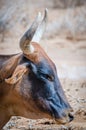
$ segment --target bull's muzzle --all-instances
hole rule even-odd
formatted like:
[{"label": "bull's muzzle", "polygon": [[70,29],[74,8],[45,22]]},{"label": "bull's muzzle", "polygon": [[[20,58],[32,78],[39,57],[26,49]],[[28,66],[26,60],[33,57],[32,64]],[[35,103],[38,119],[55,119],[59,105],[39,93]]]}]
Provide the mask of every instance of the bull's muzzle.
[{"label": "bull's muzzle", "polygon": [[60,105],[57,106],[57,104],[50,103],[50,106],[52,111],[52,115],[57,123],[64,124],[70,122],[74,119],[74,117],[72,113],[73,113],[73,111],[70,105],[69,104],[68,108],[62,108],[62,106]]},{"label": "bull's muzzle", "polygon": [[73,114],[71,113],[73,112],[66,112],[62,113],[61,117],[57,118],[56,117],[55,115],[55,120],[56,122],[61,124],[65,124],[72,121],[74,118]]}]

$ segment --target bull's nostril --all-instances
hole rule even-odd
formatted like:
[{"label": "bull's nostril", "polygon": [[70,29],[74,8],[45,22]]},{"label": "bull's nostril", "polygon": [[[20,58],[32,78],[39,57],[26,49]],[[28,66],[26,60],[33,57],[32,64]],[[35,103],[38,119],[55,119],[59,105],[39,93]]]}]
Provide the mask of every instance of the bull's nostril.
[{"label": "bull's nostril", "polygon": [[68,114],[70,120],[71,122],[74,118],[74,117],[71,113]]}]

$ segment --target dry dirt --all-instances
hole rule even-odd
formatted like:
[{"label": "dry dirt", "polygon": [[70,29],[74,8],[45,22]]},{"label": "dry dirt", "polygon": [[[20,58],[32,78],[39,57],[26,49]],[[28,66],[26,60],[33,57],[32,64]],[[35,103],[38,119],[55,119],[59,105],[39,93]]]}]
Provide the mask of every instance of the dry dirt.
[{"label": "dry dirt", "polygon": [[[44,119],[35,120],[27,119],[20,117],[12,117],[11,119],[3,129],[4,130],[86,130],[86,34],[84,34],[84,38],[79,36],[79,37],[78,36],[78,32],[75,38],[75,34],[74,37],[67,35],[68,34],[68,30],[65,38],[65,32],[63,32],[61,33],[63,34],[58,36],[58,32],[57,34],[55,29],[56,25],[55,20],[53,24],[52,19],[56,19],[56,23],[57,21],[56,16],[61,18],[65,13],[65,11],[61,10],[60,11],[56,9],[50,9],[49,22],[45,37],[40,41],[41,45],[45,50],[47,53],[55,63],[57,68],[58,74],[59,77],[64,90],[72,107],[74,111],[73,113],[75,117],[74,121],[65,125],[61,125],[55,124],[54,123],[52,120]],[[13,27],[12,29],[14,30],[8,29],[11,31],[6,30],[5,35],[3,32],[3,37],[1,34],[0,45],[0,54],[11,54],[15,53],[20,52],[19,46],[18,43],[20,37],[22,33],[26,29],[27,21],[22,21],[22,24],[20,25],[16,21],[16,27],[12,26]],[[17,16],[13,17],[14,21],[19,15]],[[51,27],[51,29],[50,30],[51,25],[53,28],[53,31]],[[36,9],[36,13],[38,10],[39,9]],[[19,9],[18,12],[20,14]],[[27,15],[27,11],[26,9],[26,13]],[[70,12],[69,16],[71,14]],[[31,16],[32,18],[34,17],[32,16]],[[25,14],[25,9],[24,12]],[[78,39],[76,38],[77,37],[78,37]],[[19,27],[19,31],[18,29]],[[49,28],[49,32],[48,30]],[[4,36],[4,40],[3,38]]]}]

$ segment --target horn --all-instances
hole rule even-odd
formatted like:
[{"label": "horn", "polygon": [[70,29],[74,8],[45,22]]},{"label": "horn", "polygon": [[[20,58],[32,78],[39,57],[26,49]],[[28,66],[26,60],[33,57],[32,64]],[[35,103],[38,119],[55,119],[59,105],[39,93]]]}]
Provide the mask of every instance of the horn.
[{"label": "horn", "polygon": [[33,38],[32,41],[35,42],[39,43],[40,40],[45,30],[47,21],[47,17],[48,9],[46,8],[45,10],[44,17],[42,21],[39,25]]},{"label": "horn", "polygon": [[39,42],[42,36],[45,29],[45,27],[47,19],[47,9],[45,9],[45,13],[43,19],[42,18],[41,13],[39,12],[37,17],[35,19],[31,26],[25,33],[20,40],[20,47],[24,54],[28,54],[26,55],[33,53],[34,52],[34,48],[31,44],[31,41],[38,42]]}]

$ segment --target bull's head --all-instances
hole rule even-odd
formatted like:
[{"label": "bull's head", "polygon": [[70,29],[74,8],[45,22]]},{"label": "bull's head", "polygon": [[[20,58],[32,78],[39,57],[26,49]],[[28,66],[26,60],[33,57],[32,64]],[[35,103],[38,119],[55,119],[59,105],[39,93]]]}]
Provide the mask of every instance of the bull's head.
[{"label": "bull's head", "polygon": [[[20,41],[20,47],[23,52],[23,54],[19,54],[11,58],[6,64],[6,68],[8,63],[9,65],[6,71],[8,74],[4,76],[3,72],[5,72],[3,70],[5,67],[2,67],[2,73],[1,73],[5,79],[5,83],[9,86],[13,86],[10,91],[10,97],[6,95],[6,100],[8,99],[10,102],[10,108],[12,112],[11,115],[18,115],[30,118],[36,118],[49,117],[54,118],[57,122],[61,123],[65,123],[69,122],[73,120],[73,116],[71,114],[71,107],[68,102],[65,95],[58,78],[55,64],[53,63],[44,51],[37,42],[39,42],[40,39],[44,31],[45,26],[47,19],[47,10],[45,10],[45,13],[43,18],[42,19],[40,12],[38,15],[30,28],[23,36]],[[12,70],[8,71],[10,67],[11,69]],[[31,42],[34,41],[36,42]]]}]

